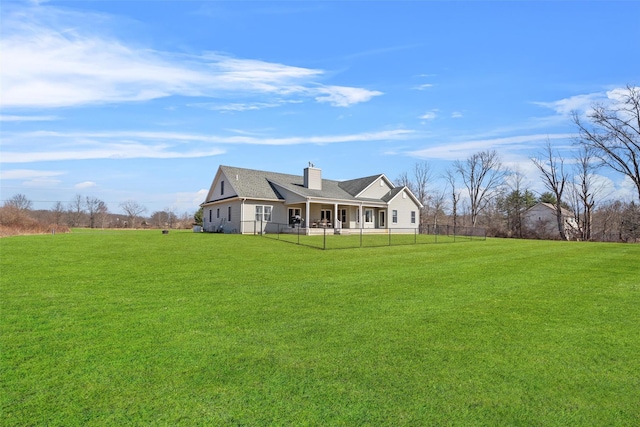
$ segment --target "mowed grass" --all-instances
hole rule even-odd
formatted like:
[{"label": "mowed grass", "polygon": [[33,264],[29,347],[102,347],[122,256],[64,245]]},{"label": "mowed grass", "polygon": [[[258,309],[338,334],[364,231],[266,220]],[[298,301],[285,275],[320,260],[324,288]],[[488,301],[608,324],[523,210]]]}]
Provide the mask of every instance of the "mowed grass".
[{"label": "mowed grass", "polygon": [[391,426],[408,425],[499,426],[636,426],[640,419],[640,245],[504,240],[491,239],[464,243],[397,246],[324,251],[259,237],[153,230],[16,237],[0,239],[1,272],[0,350],[2,425],[246,425]]}]

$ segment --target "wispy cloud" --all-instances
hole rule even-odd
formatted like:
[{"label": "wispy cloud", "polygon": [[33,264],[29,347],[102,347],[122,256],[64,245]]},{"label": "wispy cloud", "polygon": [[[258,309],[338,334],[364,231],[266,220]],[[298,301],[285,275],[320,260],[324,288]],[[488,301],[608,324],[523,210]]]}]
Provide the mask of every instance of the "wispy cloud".
[{"label": "wispy cloud", "polygon": [[45,116],[40,116],[36,115],[32,116],[18,115],[0,115],[0,122],[20,122],[43,121],[50,121],[59,120],[59,117],[49,115]]},{"label": "wispy cloud", "polygon": [[78,183],[74,185],[74,188],[79,189],[86,189],[96,187],[97,184],[95,182],[91,181],[87,181],[79,183]]},{"label": "wispy cloud", "polygon": [[65,174],[65,172],[57,171],[35,170],[31,169],[19,169],[7,170],[3,168],[0,172],[0,179],[5,180],[24,180],[42,178],[48,178],[63,175]]},{"label": "wispy cloud", "polygon": [[[223,149],[211,145],[267,145],[280,146],[310,144],[320,145],[352,142],[396,140],[409,138],[414,132],[410,130],[399,129],[351,134],[311,136],[276,137],[253,135],[218,136],[170,132],[113,131],[97,132],[27,132],[9,136],[8,146],[19,147],[25,150],[3,151],[2,163],[19,163],[70,160],[152,158],[160,159],[215,156],[227,152]],[[47,141],[46,150],[41,150],[43,140]],[[184,150],[188,142],[189,150]]]},{"label": "wispy cloud", "polygon": [[303,102],[299,100],[277,100],[272,102],[263,102],[231,103],[225,104],[209,102],[203,103],[195,103],[187,104],[188,107],[192,107],[201,108],[214,111],[219,111],[224,113],[228,112],[232,112],[255,111],[270,108],[280,107],[286,104],[295,104]]},{"label": "wispy cloud", "polygon": [[376,96],[382,95],[382,92],[369,90],[360,88],[336,86],[324,86],[310,91],[312,92],[316,92],[320,94],[315,99],[319,102],[325,102],[331,104],[332,106],[345,107],[350,105],[368,101]]},{"label": "wispy cloud", "polygon": [[559,115],[564,117],[568,117],[575,111],[581,113],[590,110],[592,105],[596,102],[606,99],[603,93],[592,93],[590,94],[582,94],[550,102],[534,102],[533,104],[548,108],[554,111]]},{"label": "wispy cloud", "polygon": [[429,83],[425,83],[414,87],[415,90],[426,90],[434,86],[434,85]]},{"label": "wispy cloud", "polygon": [[533,144],[538,144],[547,140],[561,139],[568,139],[572,138],[573,134],[532,134],[488,139],[470,140],[458,142],[452,142],[445,144],[441,144],[431,147],[410,151],[407,154],[414,157],[426,159],[457,160],[465,158],[476,152],[489,149],[494,149],[503,150],[507,148],[514,150],[528,148]]},{"label": "wispy cloud", "polygon": [[438,117],[437,116],[438,109],[434,109],[432,110],[427,112],[419,117],[422,120],[429,121],[433,120]]},{"label": "wispy cloud", "polygon": [[319,82],[324,76],[324,70],[300,67],[249,59],[236,58],[212,52],[194,55],[158,51],[127,43],[111,33],[107,25],[101,31],[86,23],[108,22],[110,17],[104,15],[70,12],[53,6],[45,5],[7,12],[3,18],[2,106],[12,108],[49,108],[149,100],[175,95],[195,97],[267,96],[271,95],[301,99],[314,99],[334,106],[343,107],[368,101],[382,92],[362,88],[325,85]]}]

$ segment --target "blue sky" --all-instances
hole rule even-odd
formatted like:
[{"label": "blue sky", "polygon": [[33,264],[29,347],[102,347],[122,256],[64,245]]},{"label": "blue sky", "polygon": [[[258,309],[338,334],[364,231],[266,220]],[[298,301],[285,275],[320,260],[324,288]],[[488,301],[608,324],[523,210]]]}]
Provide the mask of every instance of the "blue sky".
[{"label": "blue sky", "polygon": [[[575,132],[570,111],[585,114],[593,103],[613,101],[626,84],[640,84],[640,1],[512,1],[508,2],[380,1],[273,2],[269,1],[65,1],[27,2],[3,0],[1,11],[2,65],[0,103],[2,200],[20,192],[34,201],[34,208],[50,209],[56,201],[69,202],[76,194],[97,197],[118,213],[120,203],[133,198],[148,208],[149,214],[156,210],[194,211],[202,201],[219,164],[297,174],[310,162],[321,168],[326,179],[348,179],[383,173],[393,180],[419,162],[428,161],[434,170],[434,191],[445,185],[437,178],[456,159],[462,160],[480,150],[496,149],[505,164],[527,175],[527,185],[537,191],[544,191],[530,158],[539,154],[548,140],[569,157]],[[632,188],[622,177],[601,172],[607,197],[632,198]]]}]

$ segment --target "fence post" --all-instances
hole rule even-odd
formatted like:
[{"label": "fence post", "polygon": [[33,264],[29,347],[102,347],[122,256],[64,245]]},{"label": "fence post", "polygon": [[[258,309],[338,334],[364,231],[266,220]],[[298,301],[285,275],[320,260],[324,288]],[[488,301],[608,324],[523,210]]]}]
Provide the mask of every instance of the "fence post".
[{"label": "fence post", "polygon": [[323,230],[323,250],[326,250],[326,230],[327,230],[326,226]]},{"label": "fence post", "polygon": [[361,227],[360,229],[360,247],[364,246],[363,245],[363,231]]},{"label": "fence post", "polygon": [[391,230],[389,227],[388,232],[388,245],[391,246]]}]

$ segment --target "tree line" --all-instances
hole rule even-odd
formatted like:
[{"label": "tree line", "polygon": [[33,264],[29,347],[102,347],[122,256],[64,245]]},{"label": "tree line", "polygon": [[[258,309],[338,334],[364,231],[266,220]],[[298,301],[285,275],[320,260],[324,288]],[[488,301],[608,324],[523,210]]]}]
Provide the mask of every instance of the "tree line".
[{"label": "tree line", "polygon": [[[396,184],[408,186],[424,206],[421,213],[421,226],[436,225],[444,220],[453,225],[484,226],[489,236],[547,238],[612,241],[640,241],[640,170],[640,88],[628,84],[619,102],[611,105],[595,105],[585,119],[573,112],[572,118],[578,132],[572,158],[566,160],[549,140],[538,156],[531,159],[547,191],[537,196],[525,184],[524,175],[519,171],[506,168],[495,150],[480,151],[463,160],[454,161],[443,177],[446,184],[440,192],[432,189],[435,179],[432,166],[427,162],[416,163],[411,174],[405,172],[396,179]],[[596,180],[596,172],[601,169],[622,175],[632,182],[637,193],[637,201],[605,200],[604,187]],[[547,203],[554,208],[557,234],[544,233],[533,224],[524,224],[523,214],[539,202]],[[572,215],[571,228],[567,228],[566,215]]]},{"label": "tree line", "polygon": [[58,201],[48,210],[34,210],[32,201],[23,194],[17,194],[4,202],[0,210],[0,224],[3,228],[5,234],[9,234],[11,228],[18,229],[25,227],[34,231],[41,229],[45,231],[58,230],[64,231],[72,227],[101,228],[190,228],[194,222],[193,216],[186,212],[180,215],[173,208],[166,208],[160,211],[155,211],[149,216],[143,215],[148,211],[145,206],[134,200],[127,200],[119,204],[120,212],[111,212],[105,202],[95,197],[76,194],[70,202],[66,203]]}]

